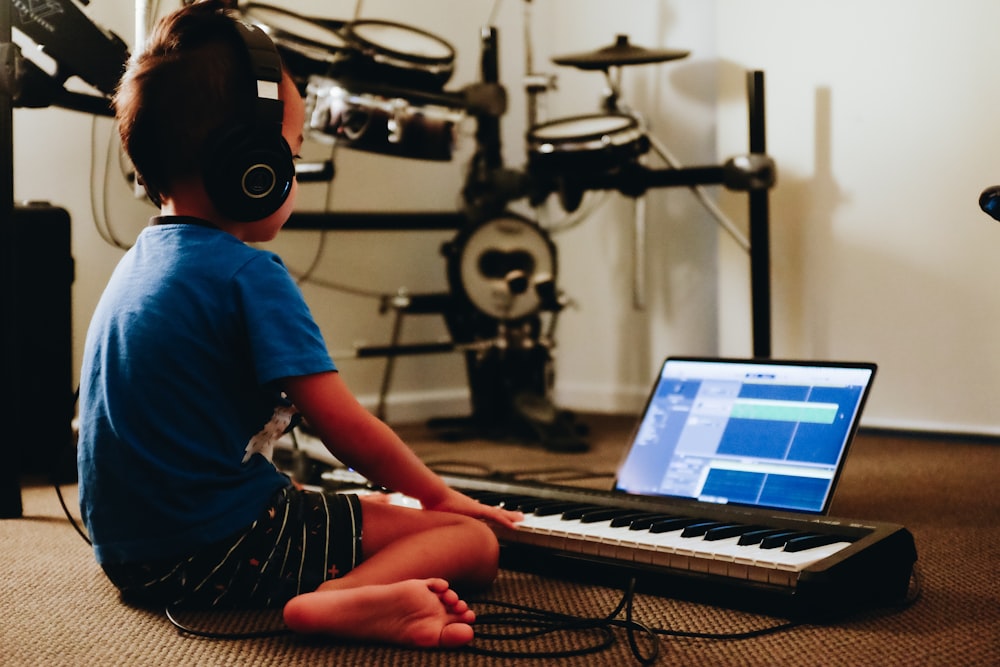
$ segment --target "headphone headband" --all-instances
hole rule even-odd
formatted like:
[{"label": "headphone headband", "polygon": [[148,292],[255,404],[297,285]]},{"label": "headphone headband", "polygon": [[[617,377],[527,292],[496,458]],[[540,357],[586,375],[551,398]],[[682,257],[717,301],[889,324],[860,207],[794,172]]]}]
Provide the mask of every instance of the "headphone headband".
[{"label": "headphone headband", "polygon": [[279,87],[282,77],[282,67],[280,57],[276,48],[268,35],[259,27],[234,18],[234,25],[248,53],[252,76],[255,82],[256,99],[255,106],[255,117],[262,123],[276,122],[280,124],[282,119],[283,105],[279,97]]},{"label": "headphone headband", "polygon": [[278,210],[288,197],[295,175],[291,152],[282,135],[284,105],[278,94],[283,72],[279,53],[270,38],[260,27],[248,24],[230,14],[238,35],[248,55],[254,90],[251,118],[220,132],[217,140],[211,142],[203,162],[205,188],[216,207],[225,216],[238,221],[253,221],[263,219]]}]

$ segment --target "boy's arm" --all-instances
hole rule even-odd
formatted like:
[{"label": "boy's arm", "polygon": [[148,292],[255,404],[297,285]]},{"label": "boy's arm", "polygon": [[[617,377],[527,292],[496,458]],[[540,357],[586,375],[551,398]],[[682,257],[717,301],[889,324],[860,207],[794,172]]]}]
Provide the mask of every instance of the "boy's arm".
[{"label": "boy's arm", "polygon": [[443,480],[426,466],[392,429],[361,406],[337,371],[286,378],[281,381],[282,388],[334,456],[375,483],[418,499],[425,508],[453,512],[492,520],[508,526],[521,519],[520,514],[483,505],[448,487]]}]

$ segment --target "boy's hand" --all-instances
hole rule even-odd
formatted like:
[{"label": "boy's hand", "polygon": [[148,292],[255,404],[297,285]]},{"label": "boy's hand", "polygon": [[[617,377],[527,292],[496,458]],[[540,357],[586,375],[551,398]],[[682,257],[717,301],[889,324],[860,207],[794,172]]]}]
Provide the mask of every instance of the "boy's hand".
[{"label": "boy's hand", "polygon": [[509,528],[516,528],[515,524],[525,519],[521,512],[511,511],[483,504],[453,489],[449,488],[447,493],[442,500],[432,505],[424,504],[425,509],[455,513],[486,520],[491,521]]}]

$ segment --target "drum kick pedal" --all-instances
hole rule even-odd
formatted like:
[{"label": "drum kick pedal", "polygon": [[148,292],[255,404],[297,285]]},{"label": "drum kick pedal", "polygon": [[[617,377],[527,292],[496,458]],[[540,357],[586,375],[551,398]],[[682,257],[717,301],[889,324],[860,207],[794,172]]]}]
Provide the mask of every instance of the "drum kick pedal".
[{"label": "drum kick pedal", "polygon": [[[400,293],[383,301],[381,311],[394,313],[390,343],[384,346],[361,346],[354,351],[359,358],[383,357],[387,359],[375,415],[385,419],[386,401],[396,356],[456,352],[464,353],[470,391],[471,415],[461,417],[442,417],[430,419],[427,425],[448,441],[463,441],[477,438],[535,444],[554,452],[587,452],[586,427],[578,422],[570,411],[558,409],[550,399],[552,381],[551,354],[558,315],[571,301],[558,292],[554,278],[556,250],[541,228],[512,214],[464,231],[442,249],[448,261],[452,292],[429,294]],[[451,341],[409,344],[400,343],[404,315],[442,315],[451,335]],[[543,328],[542,313],[548,319]]]}]

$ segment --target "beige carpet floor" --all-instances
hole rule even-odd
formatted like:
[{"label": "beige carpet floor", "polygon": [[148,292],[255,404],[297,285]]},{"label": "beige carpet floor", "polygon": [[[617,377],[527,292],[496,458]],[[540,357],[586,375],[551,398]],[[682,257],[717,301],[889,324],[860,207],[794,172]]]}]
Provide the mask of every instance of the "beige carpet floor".
[{"label": "beige carpet floor", "polygon": [[[832,625],[803,625],[758,637],[736,640],[660,636],[658,665],[1000,665],[1000,492],[1000,446],[994,441],[863,432],[855,443],[831,514],[902,524],[915,534],[923,596],[908,609],[864,611]],[[424,651],[326,641],[287,636],[240,640],[204,639],[178,633],[160,610],[135,609],[121,603],[93,560],[88,547],[69,525],[51,486],[26,482],[23,490],[24,518],[0,520],[0,556],[4,565],[0,588],[0,664],[11,666],[281,665],[498,665],[502,664],[613,665],[638,664],[622,627],[610,631],[614,644],[583,656],[550,657],[554,654],[600,646],[608,637],[593,631],[561,631],[537,638],[487,639],[486,634],[511,635],[515,629],[480,623],[481,635],[467,651]],[[590,417],[592,450],[581,455],[554,454],[532,446],[484,441],[444,442],[421,426],[398,427],[424,460],[461,472],[488,469],[521,472],[537,479],[581,475],[576,484],[606,488],[632,425],[632,418]],[[490,599],[545,609],[583,618],[601,618],[612,612],[623,595],[620,590],[541,577],[505,569],[487,595]],[[720,634],[754,631],[783,623],[781,619],[639,593],[634,602],[633,619],[655,629]],[[280,627],[280,615],[273,613],[187,615],[180,620],[199,628],[226,633]],[[501,610],[485,602],[475,606],[482,617]],[[64,488],[72,512],[76,512],[75,486]],[[551,655],[542,659],[512,656],[540,653]],[[647,654],[651,645],[640,636],[639,647]]]}]

